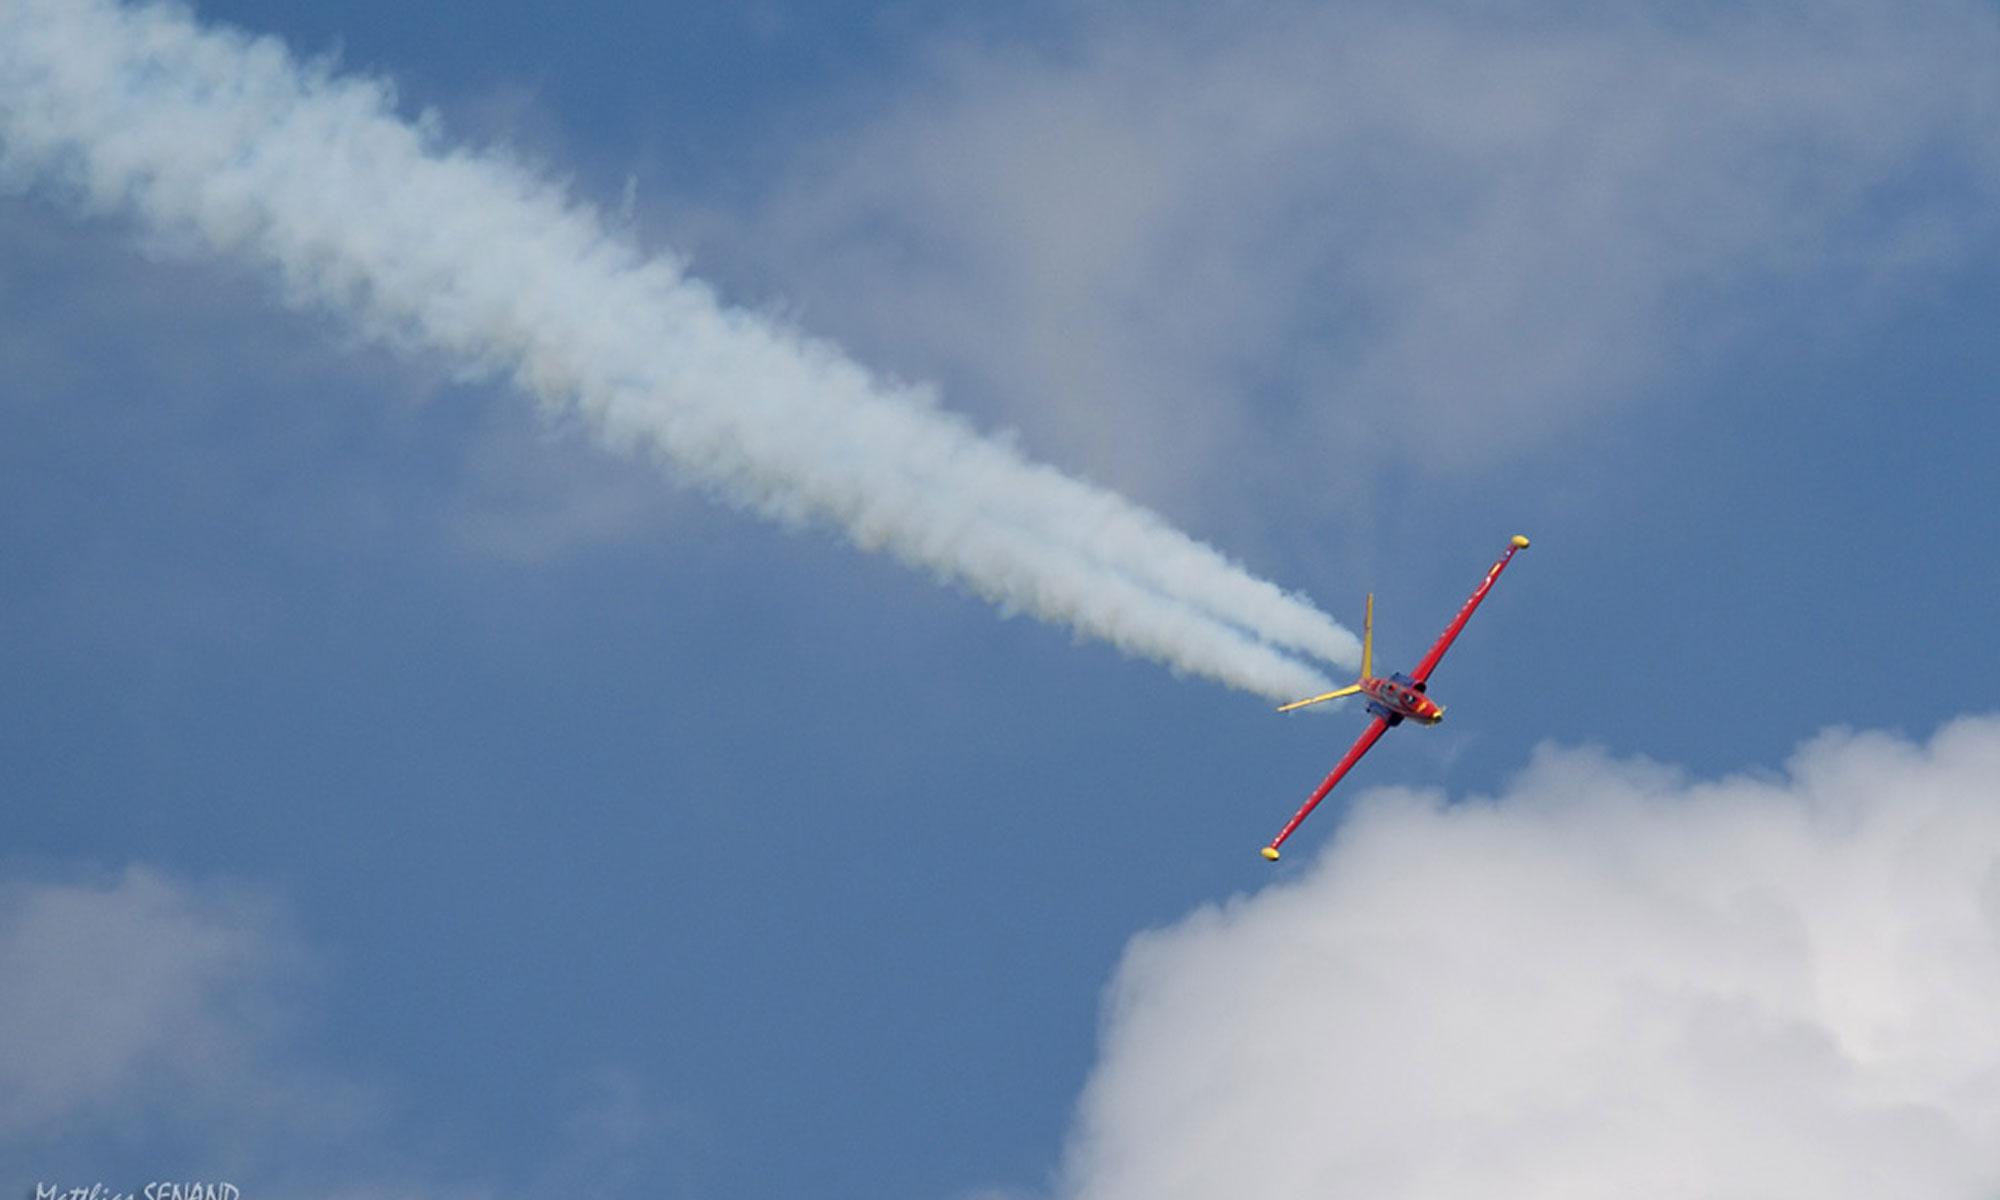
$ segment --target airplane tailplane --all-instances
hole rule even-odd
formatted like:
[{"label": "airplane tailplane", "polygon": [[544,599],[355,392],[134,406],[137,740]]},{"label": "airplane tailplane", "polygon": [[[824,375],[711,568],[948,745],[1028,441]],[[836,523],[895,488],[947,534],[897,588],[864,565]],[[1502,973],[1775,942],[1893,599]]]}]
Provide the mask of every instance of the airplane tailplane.
[{"label": "airplane tailplane", "polygon": [[1330,700],[1357,694],[1362,690],[1359,684],[1358,684],[1280,706],[1277,711],[1282,712],[1289,711]]},{"label": "airplane tailplane", "polygon": [[[1368,595],[1364,618],[1364,631],[1360,679],[1365,680],[1372,676],[1372,622],[1373,598],[1372,593]],[[1363,690],[1359,681],[1354,685],[1280,706],[1277,711],[1285,712],[1330,700],[1358,694]]]}]

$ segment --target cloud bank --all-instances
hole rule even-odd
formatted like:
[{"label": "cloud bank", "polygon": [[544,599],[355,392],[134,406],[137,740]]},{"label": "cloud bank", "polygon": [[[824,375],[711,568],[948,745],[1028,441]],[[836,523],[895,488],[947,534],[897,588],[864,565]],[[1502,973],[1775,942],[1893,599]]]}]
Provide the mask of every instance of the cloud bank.
[{"label": "cloud bank", "polygon": [[811,127],[785,182],[757,215],[721,214],[712,236],[845,336],[977,386],[994,412],[1128,485],[1214,511],[1219,490],[1313,515],[1360,509],[1374,463],[1454,475],[1513,458],[1657,391],[1689,362],[1770,325],[1773,295],[1852,306],[1818,315],[1839,325],[1873,316],[1910,282],[1991,252],[2000,158],[2000,24],[1989,5],[1943,0],[1786,6],[1383,4],[1258,0],[1225,6],[1082,4],[1058,36],[953,40],[865,117],[832,132]]},{"label": "cloud bank", "polygon": [[668,257],[649,258],[554,186],[502,157],[447,147],[431,121],[405,122],[387,85],[297,63],[277,41],[198,26],[184,7],[91,0],[8,0],[0,5],[0,184],[58,198],[85,212],[135,219],[155,241],[230,259],[276,275],[291,303],[337,310],[378,340],[440,354],[472,373],[508,377],[551,409],[580,416],[607,444],[648,452],[678,476],[772,519],[837,529],[861,548],[885,551],[992,600],[1183,670],[1277,698],[1318,690],[1325,677],[1294,654],[1347,664],[1359,655],[1354,637],[1304,601],[1250,575],[1144,509],[1037,463],[938,407],[930,391],[878,378],[832,345],[725,304]]},{"label": "cloud bank", "polygon": [[1502,797],[1446,806],[1435,794],[1368,792],[1305,875],[1134,940],[1109,994],[1103,1057],[1082,1101],[1061,1193],[1082,1200],[1236,1197],[1516,1198],[1976,1200],[2000,1188],[2000,717],[1959,719],[1922,745],[1884,734],[1829,733],[1801,748],[1785,777],[1691,782],[1658,765],[1547,747]]}]

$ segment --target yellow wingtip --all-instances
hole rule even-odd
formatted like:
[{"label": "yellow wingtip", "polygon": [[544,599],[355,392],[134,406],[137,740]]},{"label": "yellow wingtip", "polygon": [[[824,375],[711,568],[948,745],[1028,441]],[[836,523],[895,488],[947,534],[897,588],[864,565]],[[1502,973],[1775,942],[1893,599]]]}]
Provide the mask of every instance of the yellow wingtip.
[{"label": "yellow wingtip", "polygon": [[1261,851],[1262,855],[1266,860],[1274,862],[1279,860],[1281,854],[1275,846],[1266,846]]},{"label": "yellow wingtip", "polygon": [[1527,548],[1530,544],[1530,539],[1522,535],[1515,535],[1512,539],[1512,545],[1517,548]]}]

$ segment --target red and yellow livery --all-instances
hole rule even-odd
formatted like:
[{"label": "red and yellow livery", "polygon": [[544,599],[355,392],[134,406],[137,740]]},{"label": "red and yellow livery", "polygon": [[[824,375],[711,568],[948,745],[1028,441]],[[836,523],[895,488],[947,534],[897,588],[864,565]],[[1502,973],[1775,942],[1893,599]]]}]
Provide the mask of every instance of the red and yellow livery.
[{"label": "red and yellow livery", "polygon": [[1414,670],[1381,678],[1372,675],[1372,594],[1368,599],[1364,621],[1363,654],[1359,681],[1351,686],[1281,706],[1282,712],[1346,696],[1361,695],[1368,697],[1367,711],[1372,715],[1371,723],[1286,826],[1261,853],[1272,862],[1280,857],[1279,848],[1304,819],[1387,730],[1407,720],[1435,726],[1443,717],[1443,707],[1427,695],[1428,678],[1516,552],[1530,545],[1527,537],[1517,535]]}]

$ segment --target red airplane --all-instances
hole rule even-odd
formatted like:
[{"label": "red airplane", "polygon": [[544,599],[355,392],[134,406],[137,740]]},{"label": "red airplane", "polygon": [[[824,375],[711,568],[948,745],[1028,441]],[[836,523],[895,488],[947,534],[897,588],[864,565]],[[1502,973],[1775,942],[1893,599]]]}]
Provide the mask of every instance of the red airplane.
[{"label": "red airplane", "polygon": [[1379,679],[1371,675],[1372,643],[1372,593],[1367,600],[1360,679],[1354,685],[1282,706],[1281,712],[1355,694],[1366,695],[1373,720],[1342,759],[1262,853],[1267,860],[1278,861],[1281,844],[1388,729],[1410,719],[1431,726],[1441,721],[1444,709],[1427,695],[1427,679],[1516,552],[1530,544],[1527,537],[1517,535],[1414,670]]}]

